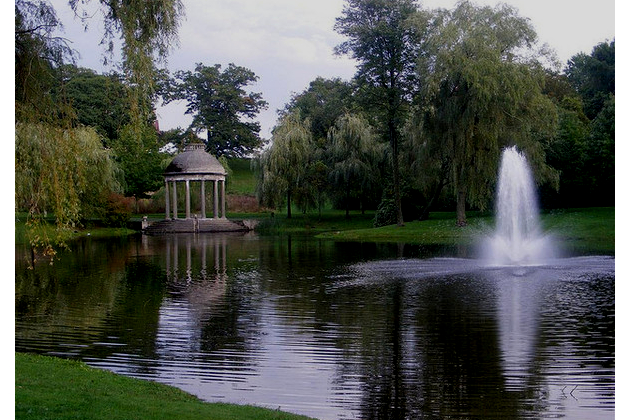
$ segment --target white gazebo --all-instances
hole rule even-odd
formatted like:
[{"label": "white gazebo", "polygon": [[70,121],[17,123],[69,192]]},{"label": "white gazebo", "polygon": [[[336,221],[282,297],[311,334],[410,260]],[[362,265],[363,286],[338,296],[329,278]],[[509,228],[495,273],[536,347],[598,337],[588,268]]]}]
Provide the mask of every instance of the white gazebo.
[{"label": "white gazebo", "polygon": [[205,144],[193,143],[186,146],[184,152],[176,156],[166,169],[164,173],[165,183],[165,214],[167,220],[174,220],[178,219],[177,199],[178,183],[185,183],[185,219],[191,219],[191,182],[198,182],[200,186],[200,193],[199,214],[195,213],[195,218],[206,219],[206,182],[212,182],[213,219],[226,219],[225,188],[226,171],[218,160],[213,156],[205,151]]}]

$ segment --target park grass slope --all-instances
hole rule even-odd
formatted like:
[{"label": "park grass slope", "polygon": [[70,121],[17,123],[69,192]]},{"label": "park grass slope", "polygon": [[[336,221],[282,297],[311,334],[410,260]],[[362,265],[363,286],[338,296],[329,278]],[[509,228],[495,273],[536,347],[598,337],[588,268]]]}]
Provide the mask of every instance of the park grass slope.
[{"label": "park grass slope", "polygon": [[43,356],[15,353],[15,420],[69,420],[73,419],[94,420],[202,420],[305,420],[309,418],[279,411],[250,406],[246,406],[218,403],[207,403],[176,388],[153,382],[126,377],[102,370],[89,367],[81,362]]},{"label": "park grass slope", "polygon": [[[474,215],[468,219],[468,227],[459,227],[455,224],[454,213],[446,212],[433,212],[428,220],[408,222],[403,226],[390,225],[377,228],[366,228],[330,230],[316,235],[322,239],[331,239],[339,241],[374,242],[389,242],[431,245],[472,245],[482,237],[491,233],[494,228],[494,219],[488,215]],[[553,236],[559,245],[569,254],[596,254],[615,255],[615,208],[603,208],[565,209],[548,212],[541,214],[541,222],[544,232]]]}]

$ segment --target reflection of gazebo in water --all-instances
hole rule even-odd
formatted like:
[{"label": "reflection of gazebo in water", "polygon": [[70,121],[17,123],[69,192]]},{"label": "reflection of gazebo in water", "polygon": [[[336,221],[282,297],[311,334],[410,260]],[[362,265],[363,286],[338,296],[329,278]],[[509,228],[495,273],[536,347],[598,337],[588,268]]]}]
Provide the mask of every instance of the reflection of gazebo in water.
[{"label": "reflection of gazebo in water", "polygon": [[[205,144],[192,143],[186,146],[185,151],[176,156],[166,169],[164,174],[165,182],[165,219],[152,224],[144,229],[145,233],[153,234],[183,232],[220,232],[249,230],[244,225],[229,221],[226,217],[225,188],[226,172],[220,162],[213,156],[205,151]],[[191,183],[198,184],[200,188],[199,213],[191,213]],[[185,185],[185,217],[180,219],[178,211],[178,183]],[[212,183],[212,198],[213,218],[206,218],[206,183]]]}]

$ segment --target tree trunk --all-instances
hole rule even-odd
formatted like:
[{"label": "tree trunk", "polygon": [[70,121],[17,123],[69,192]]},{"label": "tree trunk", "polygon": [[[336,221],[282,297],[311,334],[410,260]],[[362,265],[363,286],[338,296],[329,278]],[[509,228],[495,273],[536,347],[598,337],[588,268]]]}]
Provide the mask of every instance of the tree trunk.
[{"label": "tree trunk", "polygon": [[291,191],[290,187],[287,191],[287,218],[290,219],[291,217]]},{"label": "tree trunk", "polygon": [[349,211],[349,203],[350,193],[350,189],[348,186],[346,189],[345,209],[345,218],[348,219],[350,218]]},{"label": "tree trunk", "polygon": [[419,218],[420,221],[427,220],[429,216],[430,209],[437,198],[438,198],[447,182],[445,179],[441,179],[434,189],[432,194],[427,205],[423,209],[421,214]]},{"label": "tree trunk", "polygon": [[460,187],[457,191],[457,207],[456,205],[457,226],[463,227],[467,225],[466,214],[466,192],[465,188]]},{"label": "tree trunk", "polygon": [[404,222],[402,210],[402,206],[400,190],[400,181],[398,157],[398,141],[396,135],[396,130],[394,124],[393,118],[390,117],[389,126],[390,145],[392,150],[392,165],[394,188],[394,196],[397,213],[397,226],[404,226]]},{"label": "tree trunk", "polygon": [[361,214],[364,215],[365,215],[364,195],[363,192],[363,191],[361,191],[360,198],[360,204]]}]

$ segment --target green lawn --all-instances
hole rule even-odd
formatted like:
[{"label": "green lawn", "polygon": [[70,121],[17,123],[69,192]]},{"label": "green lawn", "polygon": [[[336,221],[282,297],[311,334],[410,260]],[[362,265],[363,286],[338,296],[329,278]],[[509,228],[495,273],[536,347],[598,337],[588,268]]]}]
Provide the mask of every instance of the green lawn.
[{"label": "green lawn", "polygon": [[228,161],[229,166],[232,171],[232,176],[228,178],[226,191],[230,194],[249,195],[254,195],[256,186],[256,178],[251,168],[251,159],[240,158],[233,158]]},{"label": "green lawn", "polygon": [[[463,228],[455,226],[455,214],[450,212],[433,212],[428,220],[408,222],[404,226],[400,227],[394,225],[375,228],[365,227],[365,228],[330,230],[319,234],[317,237],[342,241],[378,242],[400,242],[430,245],[435,244],[442,245],[471,244],[481,235],[490,231],[495,223],[491,216],[470,213],[468,219],[469,225]],[[549,212],[541,215],[541,220],[544,230],[552,234],[568,251],[598,253],[614,255],[615,249],[615,208],[587,208],[585,209],[569,209]]]},{"label": "green lawn", "polygon": [[563,242],[569,250],[580,252],[600,253],[614,255],[615,249],[615,207],[607,207],[603,208],[593,208],[558,210],[542,215],[543,226],[556,237],[558,241]]},{"label": "green lawn", "polygon": [[[58,230],[54,224],[54,219],[51,217],[31,232],[31,236],[38,236],[42,238],[48,238],[54,243],[65,243],[83,237],[97,237],[101,238],[108,237],[119,237],[137,233],[136,231],[125,228],[104,228],[106,227],[90,228],[80,227]],[[26,214],[20,214],[16,216],[15,227],[15,245],[29,245],[29,240],[25,222],[26,218]]]},{"label": "green lawn", "polygon": [[158,383],[130,378],[90,367],[80,362],[49,357],[15,353],[15,419],[24,420],[72,420],[76,419],[89,420],[174,420],[249,420],[306,420],[307,417],[294,415],[275,410],[219,403],[206,403],[178,389]]},{"label": "green lawn", "polygon": [[[455,226],[455,214],[451,212],[432,212],[428,220],[407,222],[404,227],[390,226],[373,228],[374,211],[366,211],[364,215],[357,211],[352,211],[349,218],[345,217],[345,211],[325,209],[320,216],[316,211],[304,214],[295,208],[291,219],[287,218],[286,211],[255,213],[229,213],[228,217],[234,219],[256,219],[260,221],[258,231],[262,234],[301,234],[316,235],[321,238],[343,241],[378,242],[401,242],[417,244],[436,245],[470,244],[482,234],[490,231],[494,225],[494,218],[487,213],[468,212],[468,226],[463,228]],[[615,207],[607,208],[591,208],[555,210],[541,214],[543,228],[554,235],[569,251],[615,255]],[[125,229],[99,228],[97,229],[76,229],[64,233],[66,241],[89,234],[94,237],[127,235],[135,232]],[[24,222],[16,222],[16,244],[26,243],[24,233]],[[155,220],[163,218],[162,214],[148,216]],[[49,234],[55,235],[54,227],[48,226]]]}]

